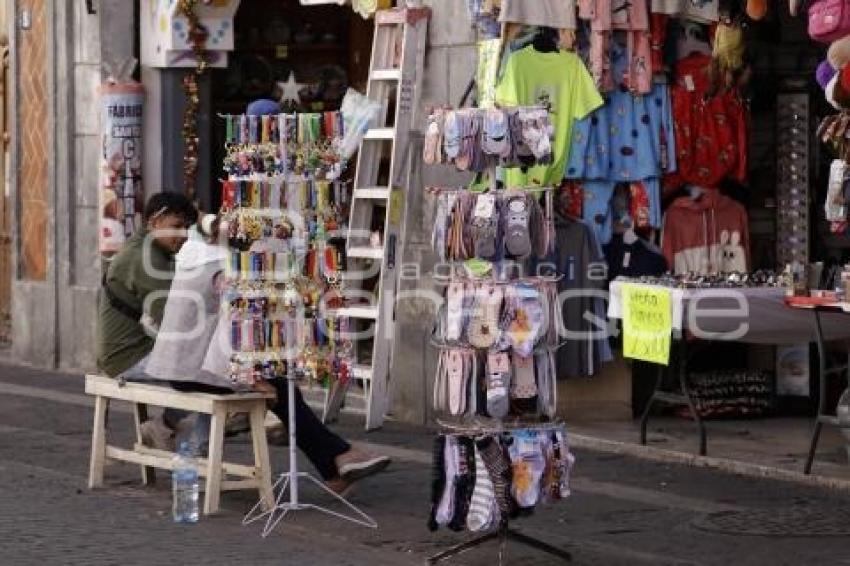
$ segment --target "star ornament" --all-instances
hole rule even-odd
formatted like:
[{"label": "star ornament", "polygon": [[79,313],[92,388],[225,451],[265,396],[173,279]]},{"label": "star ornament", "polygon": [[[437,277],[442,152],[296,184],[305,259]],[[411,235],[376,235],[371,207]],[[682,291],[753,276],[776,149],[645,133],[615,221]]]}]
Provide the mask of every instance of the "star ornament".
[{"label": "star ornament", "polygon": [[289,101],[293,101],[297,106],[301,101],[299,92],[306,85],[296,82],[295,73],[291,72],[287,81],[277,83],[282,92],[280,103],[284,105]]}]

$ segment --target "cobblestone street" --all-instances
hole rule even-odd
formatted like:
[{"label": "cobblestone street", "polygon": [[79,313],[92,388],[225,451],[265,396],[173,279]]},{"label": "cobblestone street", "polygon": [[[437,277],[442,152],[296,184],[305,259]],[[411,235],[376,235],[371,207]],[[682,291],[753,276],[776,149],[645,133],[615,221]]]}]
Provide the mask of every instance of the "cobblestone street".
[{"label": "cobblestone street", "polygon": [[[0,468],[4,479],[0,497],[0,531],[5,564],[147,564],[151,563],[365,565],[423,564],[426,557],[461,540],[463,536],[445,532],[430,534],[425,527],[430,476],[427,431],[391,426],[367,436],[353,420],[340,428],[345,434],[395,458],[387,473],[358,485],[351,499],[378,520],[380,529],[372,531],[307,512],[287,519],[273,535],[262,540],[259,526],[241,527],[241,518],[253,503],[250,495],[224,494],[222,514],[189,527],[171,523],[169,481],[161,475],[156,488],[141,488],[136,467],[124,465],[107,466],[107,488],[93,492],[86,490],[91,411],[80,378],[4,366],[0,372]],[[669,466],[613,455],[579,451],[572,499],[516,523],[519,529],[572,551],[575,564],[811,564],[819,561],[850,565],[848,498],[842,494],[763,480],[744,479],[706,470]],[[529,566],[553,564],[551,559],[521,547],[508,545],[510,564]],[[130,415],[118,405],[110,418],[110,438],[129,442]],[[452,564],[492,565],[497,554],[494,546],[486,546],[457,558]],[[247,455],[248,441],[244,435],[228,442],[227,451],[237,457]],[[277,472],[282,470],[286,449],[274,446],[271,456]],[[303,497],[331,503],[311,489]]]}]

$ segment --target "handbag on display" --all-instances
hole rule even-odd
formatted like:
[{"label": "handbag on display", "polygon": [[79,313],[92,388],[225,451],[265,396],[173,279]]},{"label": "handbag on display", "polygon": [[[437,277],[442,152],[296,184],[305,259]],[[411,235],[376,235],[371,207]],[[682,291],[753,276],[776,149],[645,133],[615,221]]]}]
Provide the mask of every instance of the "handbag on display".
[{"label": "handbag on display", "polygon": [[808,15],[808,33],[813,40],[824,43],[830,43],[850,34],[850,3],[846,0],[817,0],[810,5]]}]

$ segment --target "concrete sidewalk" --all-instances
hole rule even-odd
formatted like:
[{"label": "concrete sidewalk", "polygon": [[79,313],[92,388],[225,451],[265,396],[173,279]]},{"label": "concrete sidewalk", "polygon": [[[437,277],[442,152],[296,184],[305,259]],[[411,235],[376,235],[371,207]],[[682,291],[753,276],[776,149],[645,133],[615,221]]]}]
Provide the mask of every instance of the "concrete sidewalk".
[{"label": "concrete sidewalk", "polygon": [[[140,487],[137,467],[115,464],[107,468],[107,488],[90,493],[85,487],[90,437],[91,408],[83,393],[81,377],[0,366],[0,471],[5,475],[0,497],[0,528],[6,564],[149,564],[153,563],[258,564],[422,564],[427,556],[464,539],[467,535],[445,532],[431,533],[425,528],[429,507],[431,432],[390,423],[384,430],[365,435],[360,421],[345,419],[338,429],[347,438],[366,439],[374,449],[390,454],[395,460],[388,472],[360,484],[351,499],[378,520],[380,529],[373,531],[307,512],[286,520],[275,534],[262,541],[257,526],[241,527],[241,518],[254,502],[250,494],[224,494],[222,514],[188,527],[171,523],[169,483],[165,477],[151,490]],[[573,497],[562,504],[540,508],[533,517],[516,521],[517,528],[574,552],[574,564],[775,564],[801,564],[827,560],[840,564],[846,554],[846,537],[850,535],[849,499],[838,493],[814,488],[738,477],[709,470],[656,463],[621,455],[579,450]],[[533,565],[554,564],[548,557],[518,546],[509,546],[510,564]],[[451,564],[494,565],[497,549],[490,545],[463,555]],[[131,441],[129,414],[116,410],[110,421],[110,434],[119,441]],[[747,536],[748,528],[755,533],[757,512],[788,520],[770,522],[773,535]],[[225,448],[236,459],[248,457],[247,437],[238,437]],[[284,469],[285,449],[273,446],[272,459],[278,471]],[[822,532],[804,532],[798,519],[803,511]],[[320,493],[308,488],[303,497],[330,504]]]}]

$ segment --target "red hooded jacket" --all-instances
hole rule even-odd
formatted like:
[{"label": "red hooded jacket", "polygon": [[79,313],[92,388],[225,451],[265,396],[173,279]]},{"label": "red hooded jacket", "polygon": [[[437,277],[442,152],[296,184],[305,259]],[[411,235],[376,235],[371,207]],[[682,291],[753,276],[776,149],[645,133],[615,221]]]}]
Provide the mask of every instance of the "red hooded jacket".
[{"label": "red hooded jacket", "polygon": [[676,68],[677,82],[671,88],[671,96],[678,170],[666,176],[664,186],[677,187],[689,183],[710,187],[716,186],[727,177],[745,184],[747,180],[748,113],[737,94],[733,90],[722,91],[710,98],[706,97],[711,87],[708,74],[712,59],[706,55],[694,54],[679,61]]}]

